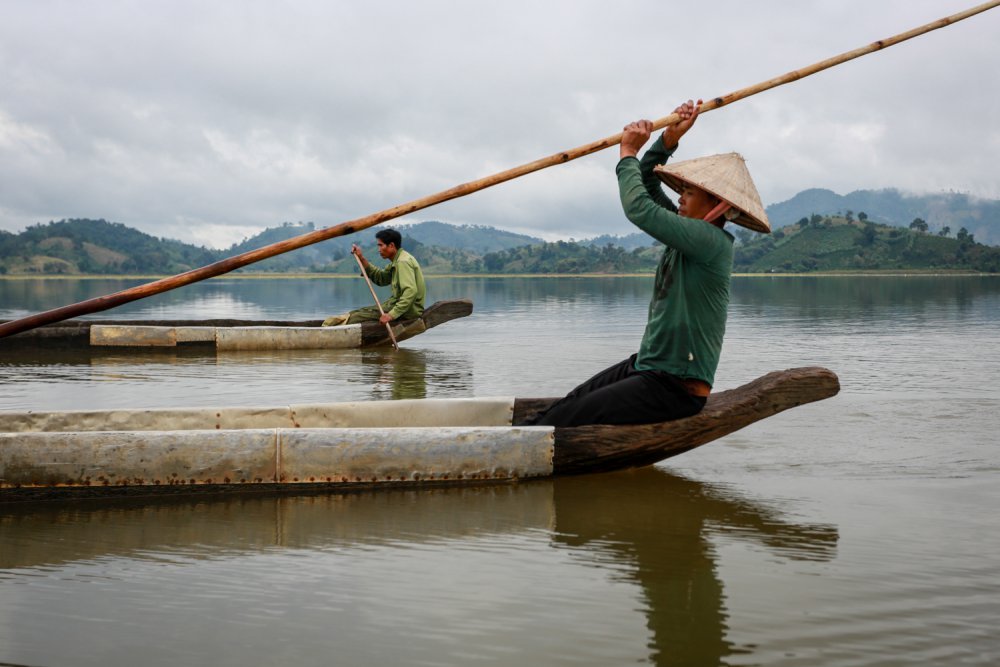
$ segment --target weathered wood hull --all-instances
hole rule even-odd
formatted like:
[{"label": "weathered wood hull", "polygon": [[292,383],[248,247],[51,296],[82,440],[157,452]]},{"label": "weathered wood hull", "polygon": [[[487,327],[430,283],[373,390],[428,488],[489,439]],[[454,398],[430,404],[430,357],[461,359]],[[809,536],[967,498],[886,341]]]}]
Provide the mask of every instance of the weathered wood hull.
[{"label": "weathered wood hull", "polygon": [[[0,341],[1,346],[61,346],[133,349],[176,349],[180,347],[218,351],[279,349],[335,349],[369,347],[390,344],[386,326],[376,322],[322,328],[322,320],[291,321],[218,319],[158,321],[148,320],[72,320],[33,329]],[[393,332],[397,340],[405,340],[445,322],[470,315],[473,309],[472,301],[465,299],[435,302],[418,319],[400,321],[393,324]]]},{"label": "weathered wood hull", "polygon": [[791,407],[833,396],[840,390],[836,374],[816,367],[773,372],[739,388],[714,394],[700,415],[661,424],[564,428],[524,425],[524,421],[556,399],[443,399],[252,408],[20,413],[0,413],[0,502],[75,497],[242,491],[344,491],[361,488],[488,483],[639,467],[685,452]]}]

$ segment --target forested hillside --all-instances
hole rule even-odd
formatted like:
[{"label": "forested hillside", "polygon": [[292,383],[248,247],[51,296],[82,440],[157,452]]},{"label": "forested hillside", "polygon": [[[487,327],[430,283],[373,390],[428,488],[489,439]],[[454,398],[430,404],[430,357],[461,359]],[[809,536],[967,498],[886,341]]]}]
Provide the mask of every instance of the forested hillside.
[{"label": "forested hillside", "polygon": [[456,225],[434,221],[427,221],[419,223],[397,227],[405,237],[417,240],[426,246],[436,246],[450,248],[460,248],[479,255],[513,248],[541,243],[543,239],[480,225]]},{"label": "forested hillside", "polygon": [[962,228],[952,237],[943,231],[931,233],[926,224],[914,223],[911,230],[845,217],[820,216],[816,214],[764,236],[747,231],[737,233],[742,242],[737,248],[734,271],[751,273],[879,270],[952,270],[1000,273],[1000,248],[977,243],[973,234]]},{"label": "forested hillside", "polygon": [[859,217],[862,213],[873,222],[907,228],[916,218],[925,221],[930,232],[936,233],[947,227],[954,231],[963,227],[981,242],[990,245],[1000,245],[1000,201],[973,197],[959,193],[948,193],[909,195],[895,189],[873,190],[858,190],[842,196],[825,189],[809,189],[801,192],[791,199],[768,206],[766,210],[774,229],[795,223],[800,219],[814,214]]},{"label": "forested hillside", "polygon": [[94,273],[117,274],[152,273],[179,273],[214,262],[219,256],[216,251],[171,240],[157,238],[121,224],[102,220],[73,219],[30,226],[18,235],[3,233],[0,237],[0,273],[21,274],[83,274]]}]

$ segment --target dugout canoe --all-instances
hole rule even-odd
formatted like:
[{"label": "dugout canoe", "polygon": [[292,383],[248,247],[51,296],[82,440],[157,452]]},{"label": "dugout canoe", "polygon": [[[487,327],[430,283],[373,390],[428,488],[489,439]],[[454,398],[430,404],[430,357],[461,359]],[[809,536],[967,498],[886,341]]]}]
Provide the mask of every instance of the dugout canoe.
[{"label": "dugout canoe", "polygon": [[[328,349],[370,347],[390,344],[386,326],[376,322],[322,328],[322,320],[299,321],[216,319],[212,320],[70,320],[29,330],[0,341],[1,346],[88,347],[100,348],[169,349],[185,348],[222,351],[237,350],[289,349]],[[398,342],[410,338],[446,322],[470,315],[474,308],[470,299],[438,301],[426,309],[420,318],[395,322],[392,330]]]},{"label": "dugout canoe", "polygon": [[714,393],[701,413],[690,418],[659,424],[616,426],[598,425],[567,428],[523,425],[528,419],[557,399],[425,399],[251,408],[118,410],[55,412],[0,413],[0,502],[66,498],[243,491],[338,492],[363,489],[489,483],[607,471],[644,466],[687,451],[790,408],[833,396],[839,391],[839,380],[832,371],[817,366],[772,372],[735,389]]}]

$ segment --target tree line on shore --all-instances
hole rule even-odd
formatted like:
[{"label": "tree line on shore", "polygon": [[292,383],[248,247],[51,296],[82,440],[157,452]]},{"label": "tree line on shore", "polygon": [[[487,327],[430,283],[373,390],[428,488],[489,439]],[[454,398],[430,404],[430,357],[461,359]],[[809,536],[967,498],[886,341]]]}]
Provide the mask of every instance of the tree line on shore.
[{"label": "tree line on shore", "polygon": [[[949,226],[932,233],[924,220],[916,217],[907,228],[872,223],[864,212],[833,216],[813,214],[764,236],[730,226],[736,237],[734,268],[735,272],[770,273],[834,271],[946,270],[1000,273],[1000,248],[979,243],[963,226],[952,236]],[[175,274],[210,264],[222,258],[313,230],[313,224],[289,224],[270,229],[227,250],[215,250],[152,236],[123,225],[102,220],[77,219],[34,225],[19,234],[0,232],[0,275]],[[416,238],[418,225],[411,236],[404,229],[404,246],[416,256],[428,274],[608,274],[655,272],[663,247],[651,239],[646,245],[601,238],[602,244],[574,240],[547,242],[486,227],[461,226],[461,247],[426,243]],[[240,270],[253,273],[353,273],[358,270],[348,251],[353,238],[342,237],[260,262]],[[434,223],[437,235],[427,237],[440,243],[447,240],[446,223]]]}]

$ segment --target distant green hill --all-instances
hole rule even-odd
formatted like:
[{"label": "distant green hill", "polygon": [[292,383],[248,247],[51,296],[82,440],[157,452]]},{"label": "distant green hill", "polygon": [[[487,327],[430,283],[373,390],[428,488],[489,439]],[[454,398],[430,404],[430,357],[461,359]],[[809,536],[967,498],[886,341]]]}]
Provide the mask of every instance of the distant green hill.
[{"label": "distant green hill", "polygon": [[648,247],[654,244],[655,240],[645,233],[638,232],[632,234],[619,236],[617,235],[603,235],[578,241],[581,245],[603,247],[610,244],[611,245],[621,247],[629,251]]},{"label": "distant green hill", "polygon": [[[307,272],[312,271],[348,256],[353,237],[340,237],[292,251],[251,265],[240,270],[244,272]],[[317,227],[312,223],[292,223],[286,222],[277,227],[269,228],[254,236],[246,239],[224,251],[219,251],[220,257],[229,257],[260,248],[314,231]]]},{"label": "distant green hill", "polygon": [[[306,272],[311,271],[328,271],[338,273],[348,273],[358,270],[349,254],[352,244],[357,243],[370,259],[376,259],[374,234],[380,229],[392,226],[403,235],[403,247],[410,251],[426,266],[468,266],[472,258],[488,253],[542,242],[541,239],[484,226],[456,225],[434,221],[427,221],[409,225],[379,225],[354,235],[336,238],[290,252],[246,267],[244,271]],[[317,227],[312,223],[287,223],[274,227],[230,247],[223,255],[231,256],[314,231]]]},{"label": "distant green hill", "polygon": [[171,240],[157,238],[121,224],[102,220],[72,219],[31,226],[19,234],[3,233],[0,237],[0,273],[21,274],[76,274],[99,273],[115,274],[158,273],[172,274],[184,272],[214,262],[219,256],[216,251]]},{"label": "distant green hill", "polygon": [[842,196],[825,189],[811,189],[800,192],[791,199],[768,206],[766,211],[774,229],[782,227],[814,214],[846,216],[849,211],[856,217],[863,211],[870,221],[896,226],[908,227],[914,219],[920,218],[928,223],[930,232],[937,232],[948,226],[953,233],[963,226],[981,242],[990,245],[1000,245],[1000,201],[975,198],[965,194],[945,193],[926,195],[907,195],[895,189],[875,190],[858,190]]},{"label": "distant green hill", "polygon": [[427,221],[419,223],[399,226],[398,229],[404,237],[404,248],[407,243],[407,238],[412,238],[427,246],[434,246],[461,249],[480,255],[517,247],[542,243],[542,239],[481,225],[455,225],[434,221]]},{"label": "distant green hill", "polygon": [[520,247],[495,253],[489,253],[482,258],[482,271],[489,273],[514,274],[529,273],[538,274],[561,273],[569,274],[592,273],[630,273],[655,271],[663,246],[648,246],[629,251],[619,246],[607,245],[603,247],[572,242],[558,241],[559,242]]},{"label": "distant green hill", "polygon": [[1000,273],[1000,248],[977,243],[973,235],[963,228],[953,237],[861,221],[839,217],[814,215],[765,236],[746,231],[737,232],[741,242],[735,250],[734,271],[751,273],[879,270],[952,270]]}]

